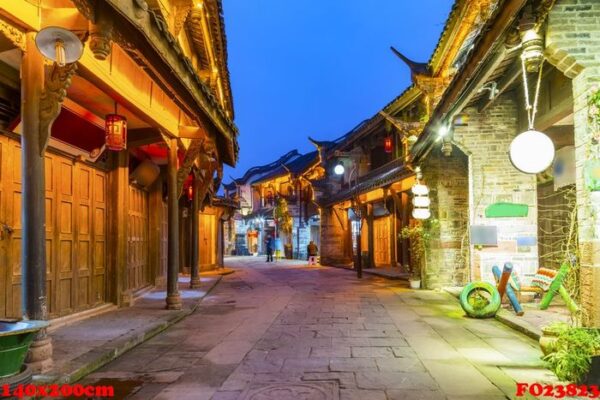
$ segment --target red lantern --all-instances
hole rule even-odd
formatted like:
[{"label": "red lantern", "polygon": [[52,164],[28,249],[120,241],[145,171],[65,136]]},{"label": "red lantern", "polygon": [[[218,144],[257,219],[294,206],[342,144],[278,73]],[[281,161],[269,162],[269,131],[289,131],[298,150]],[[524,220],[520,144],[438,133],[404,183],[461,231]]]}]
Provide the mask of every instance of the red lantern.
[{"label": "red lantern", "polygon": [[392,137],[390,136],[384,138],[384,149],[386,153],[391,153],[393,145],[392,144]]},{"label": "red lantern", "polygon": [[191,184],[188,186],[187,197],[188,195],[188,200],[192,201],[193,199],[193,186]]},{"label": "red lantern", "polygon": [[106,146],[109,150],[118,151],[126,149],[127,145],[127,121],[124,116],[116,114],[108,114],[105,118],[105,138]]}]

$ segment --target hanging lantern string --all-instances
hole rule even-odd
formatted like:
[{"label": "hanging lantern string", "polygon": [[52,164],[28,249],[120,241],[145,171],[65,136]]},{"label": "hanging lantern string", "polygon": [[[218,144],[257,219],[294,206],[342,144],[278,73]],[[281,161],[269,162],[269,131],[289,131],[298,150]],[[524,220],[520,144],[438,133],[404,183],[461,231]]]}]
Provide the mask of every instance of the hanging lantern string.
[{"label": "hanging lantern string", "polygon": [[529,130],[534,130],[534,125],[538,102],[542,76],[544,60],[541,61],[538,73],[538,77],[534,97],[533,104],[530,103],[529,97],[529,92],[526,66],[525,57],[521,57],[522,65],[523,82],[525,102],[528,121]]}]

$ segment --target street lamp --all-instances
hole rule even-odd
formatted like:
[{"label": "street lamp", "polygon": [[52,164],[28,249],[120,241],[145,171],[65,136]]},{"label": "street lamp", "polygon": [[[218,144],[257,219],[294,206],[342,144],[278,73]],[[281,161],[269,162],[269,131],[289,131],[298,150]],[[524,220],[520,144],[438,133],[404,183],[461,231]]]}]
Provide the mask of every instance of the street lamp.
[{"label": "street lamp", "polygon": [[345,171],[345,169],[344,165],[340,162],[339,163],[335,165],[334,169],[334,173],[339,176],[343,175]]}]

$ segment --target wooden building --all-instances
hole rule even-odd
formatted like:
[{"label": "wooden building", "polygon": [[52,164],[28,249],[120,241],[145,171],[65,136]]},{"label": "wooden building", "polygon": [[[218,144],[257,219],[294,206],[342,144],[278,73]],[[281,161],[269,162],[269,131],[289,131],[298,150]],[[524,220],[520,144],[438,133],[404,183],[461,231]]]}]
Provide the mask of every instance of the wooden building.
[{"label": "wooden building", "polygon": [[412,86],[391,102],[378,113],[335,141],[318,141],[311,139],[318,149],[322,166],[328,174],[312,181],[317,201],[321,208],[321,260],[324,265],[339,265],[355,264],[360,253],[363,268],[374,268],[407,267],[409,262],[408,243],[398,237],[402,229],[409,225],[410,209],[409,191],[414,181],[414,173],[405,161],[411,141],[421,126],[419,118],[422,107],[421,92]]},{"label": "wooden building", "polygon": [[[301,155],[295,150],[285,154],[276,161],[267,165],[249,169],[242,178],[235,179],[225,186],[229,198],[238,199],[243,204],[236,222],[236,232],[240,237],[235,246],[229,246],[239,255],[264,253],[264,243],[267,236],[280,238],[283,244],[288,244],[288,257],[306,259],[307,253],[306,247],[311,240],[318,245],[320,240],[319,227],[319,210],[315,202],[311,181],[323,175],[323,171],[319,164],[318,152],[314,151]],[[280,198],[285,200],[292,220],[291,234],[278,231],[274,218],[274,210]]]},{"label": "wooden building", "polygon": [[[235,165],[237,154],[237,130],[232,121],[233,109],[228,75],[226,44],[220,0],[181,1],[87,0],[15,0],[0,2],[0,219],[1,225],[0,258],[0,318],[52,319],[108,303],[130,306],[139,290],[167,281],[167,309],[181,308],[177,282],[180,241],[190,240],[185,236],[179,237],[180,216],[179,207],[186,183],[192,181],[192,218],[197,228],[201,207],[210,202],[220,185],[223,164]],[[81,56],[62,65],[41,54],[38,33],[48,27],[58,27],[75,34],[83,49]],[[30,360],[38,370],[51,365],[51,339],[43,331],[34,344]],[[216,229],[203,229],[199,235],[210,235],[211,243],[218,244]],[[113,127],[126,121],[126,137]],[[198,263],[192,266],[192,282],[198,273]],[[203,211],[217,210],[218,202]],[[200,248],[200,260],[208,249]],[[126,140],[121,148],[115,139]]]}]

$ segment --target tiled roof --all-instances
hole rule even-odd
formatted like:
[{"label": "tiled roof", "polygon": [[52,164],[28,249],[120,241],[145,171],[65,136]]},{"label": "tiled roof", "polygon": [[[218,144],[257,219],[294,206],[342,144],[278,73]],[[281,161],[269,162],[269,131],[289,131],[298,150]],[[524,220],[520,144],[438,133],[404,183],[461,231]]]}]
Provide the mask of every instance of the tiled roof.
[{"label": "tiled roof", "polygon": [[318,151],[314,151],[305,154],[290,161],[286,163],[282,163],[278,168],[274,169],[270,172],[262,176],[258,179],[253,181],[253,183],[258,183],[281,176],[286,175],[289,171],[293,174],[299,174],[307,170],[318,162]]},{"label": "tiled roof", "polygon": [[293,159],[298,158],[300,155],[298,151],[295,149],[284,155],[278,159],[268,164],[260,166],[256,166],[251,168],[246,171],[244,175],[240,178],[233,179],[230,183],[224,185],[224,189],[231,190],[235,189],[236,185],[243,185],[254,181],[260,178],[271,171],[281,166],[281,164],[286,163]]},{"label": "tiled roof", "polygon": [[414,174],[411,170],[407,169],[400,158],[393,161],[378,168],[359,178],[359,182],[353,187],[341,191],[329,197],[320,200],[319,204],[324,207],[348,200],[355,196],[386,186],[399,181]]}]

